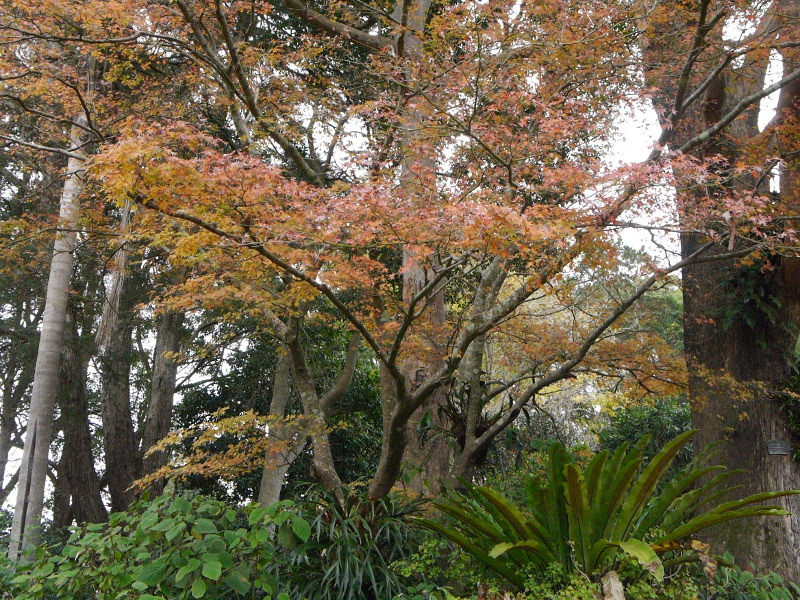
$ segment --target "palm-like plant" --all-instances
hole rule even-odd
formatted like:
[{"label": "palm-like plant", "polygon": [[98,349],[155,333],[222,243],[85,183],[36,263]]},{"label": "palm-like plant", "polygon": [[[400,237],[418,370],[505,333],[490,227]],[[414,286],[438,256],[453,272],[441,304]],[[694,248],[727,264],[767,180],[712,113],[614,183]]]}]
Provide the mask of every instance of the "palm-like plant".
[{"label": "palm-like plant", "polygon": [[546,480],[526,478],[525,505],[521,511],[493,488],[467,485],[464,493],[452,493],[446,500],[433,503],[441,512],[450,517],[451,524],[422,518],[423,525],[447,537],[507,580],[522,588],[529,571],[542,571],[550,564],[559,562],[567,573],[581,572],[597,578],[613,568],[621,552],[634,557],[658,578],[663,577],[664,567],[657,554],[683,546],[678,544],[702,529],[730,520],[756,516],[775,516],[788,514],[782,508],[761,503],[796,491],[766,492],[727,502],[713,504],[735,487],[726,484],[737,471],[707,464],[713,453],[706,453],[677,473],[673,480],[660,487],[662,479],[679,451],[691,440],[696,431],[688,431],[676,437],[646,464],[643,454],[650,439],[646,436],[630,448],[626,443],[611,454],[607,451],[596,454],[583,470],[561,444],[550,446]]}]

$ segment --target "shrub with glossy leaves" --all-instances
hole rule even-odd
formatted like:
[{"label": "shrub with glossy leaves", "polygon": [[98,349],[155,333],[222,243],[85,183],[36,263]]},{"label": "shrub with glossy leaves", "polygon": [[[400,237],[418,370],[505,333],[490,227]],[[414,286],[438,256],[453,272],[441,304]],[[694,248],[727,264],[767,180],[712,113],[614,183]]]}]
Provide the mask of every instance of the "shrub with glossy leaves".
[{"label": "shrub with glossy leaves", "polygon": [[434,503],[451,521],[447,524],[428,519],[420,522],[456,543],[501,576],[522,589],[529,576],[543,573],[552,563],[561,563],[566,574],[584,573],[596,580],[616,566],[623,554],[635,558],[658,579],[663,578],[664,566],[658,554],[694,552],[707,560],[705,545],[691,543],[691,536],[713,525],[731,520],[755,516],[786,515],[786,511],[777,506],[765,506],[761,503],[793,492],[766,492],[719,504],[713,503],[728,491],[727,482],[734,473],[721,466],[705,466],[711,455],[705,454],[680,471],[664,486],[659,485],[676,456],[690,441],[695,432],[690,431],[677,436],[649,461],[643,456],[650,437],[645,436],[631,448],[625,443],[613,453],[599,452],[583,469],[561,444],[553,444],[550,448],[546,479],[527,478],[525,506],[517,507],[492,488],[468,485],[465,493],[453,493],[448,500]]},{"label": "shrub with glossy leaves", "polygon": [[280,549],[275,547],[273,531],[278,530],[301,541],[307,540],[310,533],[309,523],[292,510],[291,503],[283,502],[267,507],[252,505],[239,512],[219,501],[203,497],[191,498],[161,496],[150,502],[141,500],[126,512],[112,514],[107,524],[93,524],[77,528],[62,547],[57,548],[37,547],[32,563],[19,563],[17,574],[10,579],[4,596],[18,600],[35,600],[57,598],[109,600],[113,599],[168,600],[211,598],[216,600],[228,598],[289,599],[285,594],[278,593],[278,582],[270,573],[272,564]]}]

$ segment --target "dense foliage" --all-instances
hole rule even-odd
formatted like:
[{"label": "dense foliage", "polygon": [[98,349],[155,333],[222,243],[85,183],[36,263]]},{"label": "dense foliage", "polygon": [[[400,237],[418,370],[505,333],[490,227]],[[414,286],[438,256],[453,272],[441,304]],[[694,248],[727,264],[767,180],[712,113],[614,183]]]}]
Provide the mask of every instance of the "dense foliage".
[{"label": "dense foliage", "polygon": [[417,511],[419,503],[404,501],[401,496],[392,494],[375,502],[366,497],[364,485],[342,486],[330,492],[312,489],[304,494],[303,509],[311,524],[311,535],[305,542],[295,547],[292,568],[285,583],[292,589],[291,597],[312,600],[335,600],[342,598],[357,600],[377,600],[394,597],[406,588],[392,564],[408,555],[415,545],[418,537],[408,523],[408,517]]},{"label": "dense foliage", "polygon": [[[293,595],[318,600],[385,600],[390,596],[511,593],[557,597],[656,593],[677,600],[705,586],[679,583],[697,560],[711,577],[718,566],[706,544],[800,582],[800,559],[795,556],[800,500],[787,490],[800,480],[800,462],[786,458],[797,439],[796,351],[800,329],[800,2],[785,0],[4,0],[0,13],[0,507],[15,498],[7,547],[13,569],[3,593],[30,599],[50,596],[171,598]],[[728,485],[731,472],[707,466],[709,444],[724,463],[747,472],[741,490]],[[425,510],[427,533],[408,529],[408,515]],[[697,435],[686,431],[688,410],[674,395],[685,395]],[[436,522],[428,499],[450,518]],[[414,573],[414,565],[430,565],[436,576]],[[450,560],[446,537],[463,547]]]},{"label": "dense foliage", "polygon": [[219,501],[198,496],[191,498],[161,496],[150,502],[141,500],[127,512],[111,514],[108,524],[79,526],[62,545],[36,548],[31,562],[21,562],[2,591],[5,597],[23,600],[62,598],[110,600],[124,598],[145,600],[203,598],[230,598],[289,599],[280,589],[280,582],[274,575],[273,567],[284,550],[275,543],[273,531],[277,528],[283,538],[289,537],[304,541],[310,536],[310,525],[287,502],[267,507],[250,506],[241,512]]},{"label": "dense foliage", "polygon": [[720,503],[714,501],[727,490],[726,482],[734,473],[720,466],[706,466],[708,455],[682,469],[659,492],[659,485],[679,451],[688,444],[695,431],[687,431],[669,442],[649,462],[643,457],[650,440],[648,435],[631,447],[625,442],[613,454],[606,451],[597,454],[583,468],[560,443],[550,446],[546,478],[527,477],[525,505],[521,510],[492,488],[468,485],[466,492],[433,504],[452,520],[446,523],[428,519],[421,523],[453,541],[508,581],[523,589],[530,573],[542,573],[555,562],[568,574],[581,573],[597,581],[616,567],[622,554],[627,554],[647,568],[659,582],[664,576],[664,565],[657,555],[685,550],[695,553],[697,560],[709,561],[707,546],[690,538],[699,531],[727,521],[758,516],[779,516],[787,513],[778,506],[762,506],[763,502],[794,492],[775,492],[755,494],[739,500]]},{"label": "dense foliage", "polygon": [[[166,495],[138,502],[127,511],[110,515],[109,523],[79,526],[65,539],[36,549],[29,561],[0,568],[0,597],[18,600],[42,600],[51,598],[169,600],[183,598],[349,600],[441,600],[472,597],[481,588],[490,598],[506,596],[510,584],[519,590],[521,600],[594,600],[601,592],[610,571],[631,600],[791,600],[800,589],[774,574],[755,575],[734,566],[729,556],[713,557],[709,546],[693,539],[693,534],[717,522],[786,512],[761,504],[786,492],[759,494],[737,501],[712,504],[732,472],[703,465],[710,456],[702,455],[680,470],[663,486],[658,484],[695,432],[689,431],[678,436],[647,460],[648,435],[631,447],[626,441],[614,452],[572,454],[556,442],[540,452],[547,457],[543,469],[527,479],[524,505],[519,509],[492,488],[471,486],[434,503],[449,519],[445,522],[417,516],[425,505],[395,493],[376,501],[368,499],[361,483],[326,491],[313,486],[303,491],[297,504],[285,500],[266,508],[253,503],[241,509],[211,497]],[[706,484],[697,484],[704,475],[712,477]]]},{"label": "dense foliage", "polygon": [[[691,419],[689,403],[682,397],[658,397],[651,401],[628,403],[611,409],[608,421],[598,432],[598,445],[600,449],[614,451],[624,443],[632,444],[645,435],[650,436],[650,442],[644,452],[644,457],[651,458],[668,442],[691,428]],[[692,443],[683,446],[676,456],[670,469],[674,470],[682,468],[691,460],[693,452]]]}]

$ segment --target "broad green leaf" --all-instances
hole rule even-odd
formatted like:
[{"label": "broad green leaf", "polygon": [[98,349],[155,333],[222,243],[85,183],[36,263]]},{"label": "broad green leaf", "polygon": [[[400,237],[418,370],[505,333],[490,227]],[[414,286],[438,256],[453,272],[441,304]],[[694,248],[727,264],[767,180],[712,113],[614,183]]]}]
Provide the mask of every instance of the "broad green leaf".
[{"label": "broad green leaf", "polygon": [[168,542],[171,542],[185,531],[186,527],[186,523],[182,522],[177,522],[170,530],[165,533],[165,537]]},{"label": "broad green leaf", "polygon": [[508,542],[504,542],[506,543],[501,543],[494,546],[489,553],[489,557],[496,558],[504,553],[511,548],[514,547],[514,543]]},{"label": "broad green leaf", "polygon": [[169,518],[156,523],[153,527],[150,528],[151,531],[163,532],[167,531],[172,528],[175,524],[175,519]]},{"label": "broad green leaf", "polygon": [[213,534],[218,532],[217,528],[211,520],[203,518],[197,520],[192,528],[192,534]]},{"label": "broad green leaf", "polygon": [[193,582],[191,588],[191,593],[193,598],[200,598],[204,596],[207,589],[207,585],[205,581],[201,578],[196,578]]},{"label": "broad green leaf", "polygon": [[223,578],[223,582],[239,594],[244,594],[248,592],[250,588],[250,584],[248,580],[237,573],[233,572]]},{"label": "broad green leaf", "polygon": [[250,526],[252,526],[261,521],[264,517],[268,515],[268,507],[257,507],[252,510],[248,516],[248,522]]},{"label": "broad green leaf", "polygon": [[297,536],[293,532],[290,527],[285,526],[281,526],[278,530],[277,540],[280,545],[290,550],[296,548],[298,544]]},{"label": "broad green leaf", "polygon": [[220,578],[222,570],[222,564],[214,556],[205,555],[200,559],[203,560],[202,569],[202,574],[207,578],[216,581]]},{"label": "broad green leaf", "polygon": [[507,552],[513,550],[524,550],[534,555],[533,561],[543,566],[552,561],[552,556],[544,545],[536,540],[525,540],[520,542],[499,544],[490,550],[489,555],[494,558],[498,557]]},{"label": "broad green leaf", "polygon": [[191,509],[191,505],[190,501],[185,498],[179,497],[173,500],[170,505],[169,510],[171,512],[176,512],[185,515],[189,513]]},{"label": "broad green leaf", "polygon": [[179,582],[185,578],[189,574],[193,572],[201,565],[201,561],[196,558],[191,558],[184,566],[179,569],[175,576],[176,582]]},{"label": "broad green leaf", "polygon": [[664,568],[662,563],[650,545],[642,541],[635,539],[629,539],[629,540],[613,542],[631,557],[635,558],[638,562],[652,573],[658,581],[662,581],[664,577]]},{"label": "broad green leaf", "polygon": [[156,512],[145,512],[140,521],[139,525],[142,529],[146,530],[150,529],[157,523],[159,516]]},{"label": "broad green leaf", "polygon": [[308,540],[310,536],[311,532],[311,527],[309,523],[301,517],[297,516],[292,519],[292,530],[297,537],[304,542]]},{"label": "broad green leaf", "polygon": [[166,576],[166,571],[165,564],[161,561],[146,564],[142,566],[135,575],[135,579],[144,583],[148,586],[154,586],[159,584]]},{"label": "broad green leaf", "polygon": [[592,525],[589,512],[588,496],[585,482],[582,474],[576,465],[568,463],[565,467],[566,485],[566,505],[569,527],[569,534],[574,546],[575,557],[584,572],[592,572],[595,566],[592,562],[590,550],[592,545]]}]

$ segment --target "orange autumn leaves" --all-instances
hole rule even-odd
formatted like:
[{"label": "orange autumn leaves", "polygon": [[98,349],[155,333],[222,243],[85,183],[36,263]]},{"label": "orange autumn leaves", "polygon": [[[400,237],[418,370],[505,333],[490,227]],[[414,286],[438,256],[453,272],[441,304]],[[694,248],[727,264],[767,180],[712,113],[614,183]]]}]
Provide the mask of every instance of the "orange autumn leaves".
[{"label": "orange autumn leaves", "polygon": [[172,451],[176,454],[167,466],[162,467],[138,480],[135,485],[141,490],[161,480],[185,480],[193,476],[222,478],[229,481],[261,469],[280,466],[285,459],[284,455],[298,439],[312,433],[314,427],[308,418],[301,415],[282,417],[258,415],[251,410],[232,416],[225,416],[226,408],[209,415],[210,419],[195,426],[171,432],[146,452],[146,457],[157,452]]}]

